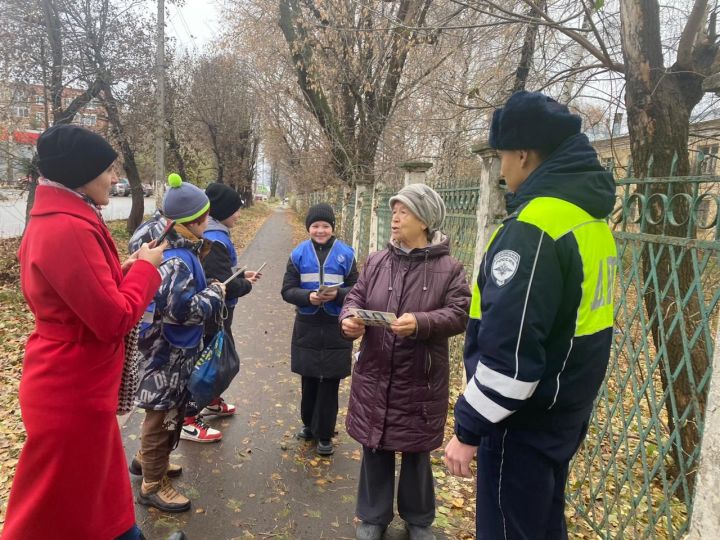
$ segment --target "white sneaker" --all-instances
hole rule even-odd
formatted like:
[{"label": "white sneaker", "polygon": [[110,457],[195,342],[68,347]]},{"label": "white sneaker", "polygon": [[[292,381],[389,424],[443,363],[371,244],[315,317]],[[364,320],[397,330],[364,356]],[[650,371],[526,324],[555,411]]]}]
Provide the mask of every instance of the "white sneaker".
[{"label": "white sneaker", "polygon": [[236,407],[232,404],[228,403],[222,398],[218,398],[207,405],[203,410],[201,414],[204,416],[217,416],[222,417],[235,415],[236,411]]},{"label": "white sneaker", "polygon": [[200,419],[196,417],[187,417],[181,431],[180,438],[186,440],[203,443],[210,443],[218,441],[222,439],[222,433],[206,424]]}]

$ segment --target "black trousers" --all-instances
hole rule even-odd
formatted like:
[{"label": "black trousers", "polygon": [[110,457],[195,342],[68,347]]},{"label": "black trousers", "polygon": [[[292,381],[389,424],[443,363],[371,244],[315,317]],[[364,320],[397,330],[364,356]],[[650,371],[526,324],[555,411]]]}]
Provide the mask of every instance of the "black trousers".
[{"label": "black trousers", "polygon": [[[364,447],[359,482],[356,513],[358,518],[364,522],[376,525],[387,526],[393,520],[394,514],[393,508],[395,481],[395,451],[374,450]],[[430,526],[435,518],[435,502],[434,485],[429,452],[414,453],[402,452],[398,489],[397,503],[400,517],[409,524],[420,526]]]},{"label": "black trousers", "polygon": [[303,425],[308,426],[316,439],[323,441],[329,441],[334,435],[338,411],[338,396],[340,379],[323,379],[303,376],[301,380],[302,389],[301,406],[301,418]]},{"label": "black trousers", "polygon": [[[232,332],[232,324],[235,306],[227,308],[227,318],[223,321],[223,325],[225,332],[225,339],[232,339],[234,344],[234,338]],[[196,416],[199,412],[197,406],[193,398],[188,403],[185,410],[185,417]],[[208,344],[215,334],[206,334],[203,340],[205,344]]]},{"label": "black trousers", "polygon": [[564,514],[565,492],[569,463],[585,436],[587,423],[582,425],[549,431],[521,431],[510,428],[500,429],[483,439],[477,453],[478,465],[476,521],[476,540],[512,540],[516,539],[567,540],[568,536]]}]

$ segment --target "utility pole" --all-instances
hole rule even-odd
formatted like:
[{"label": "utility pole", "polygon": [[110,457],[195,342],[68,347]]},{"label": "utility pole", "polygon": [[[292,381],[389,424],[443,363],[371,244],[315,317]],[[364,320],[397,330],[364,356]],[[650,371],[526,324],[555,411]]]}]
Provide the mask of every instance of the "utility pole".
[{"label": "utility pole", "polygon": [[155,190],[156,208],[161,208],[162,198],[164,193],[165,179],[165,171],[164,167],[165,153],[165,75],[164,24],[165,4],[164,0],[158,0],[157,23],[156,52],[157,104],[156,135]]}]

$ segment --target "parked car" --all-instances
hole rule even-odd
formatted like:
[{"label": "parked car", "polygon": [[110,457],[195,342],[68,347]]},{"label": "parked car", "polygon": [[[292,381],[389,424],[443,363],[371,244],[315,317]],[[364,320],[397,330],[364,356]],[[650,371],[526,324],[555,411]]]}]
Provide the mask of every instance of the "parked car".
[{"label": "parked car", "polygon": [[112,185],[110,193],[111,196],[129,196],[131,192],[129,183],[126,178],[120,178],[117,184]]},{"label": "parked car", "polygon": [[144,197],[151,197],[153,194],[153,188],[152,184],[146,183],[142,183],[142,185],[143,193]]}]

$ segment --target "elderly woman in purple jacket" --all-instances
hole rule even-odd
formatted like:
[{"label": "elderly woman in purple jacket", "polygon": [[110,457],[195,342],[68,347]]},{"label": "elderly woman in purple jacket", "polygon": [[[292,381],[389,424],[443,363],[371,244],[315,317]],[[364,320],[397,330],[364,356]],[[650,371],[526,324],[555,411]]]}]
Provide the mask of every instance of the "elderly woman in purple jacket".
[{"label": "elderly woman in purple jacket", "polygon": [[[360,274],[358,282],[346,298],[340,317],[343,333],[349,339],[363,338],[353,373],[346,427],[349,434],[363,446],[356,514],[362,522],[356,532],[356,538],[362,540],[380,540],[393,517],[395,452],[402,453],[397,501],[399,513],[405,522],[411,540],[432,539],[431,525],[435,516],[435,499],[429,452],[442,445],[449,398],[449,365],[448,338],[464,331],[467,323],[470,293],[462,264],[450,256],[449,239],[439,230],[445,218],[445,206],[440,196],[425,184],[411,184],[389,200],[392,211],[392,237],[387,249],[370,255]],[[360,319],[352,316],[352,308],[396,313],[398,319],[388,328],[364,325]]]}]

